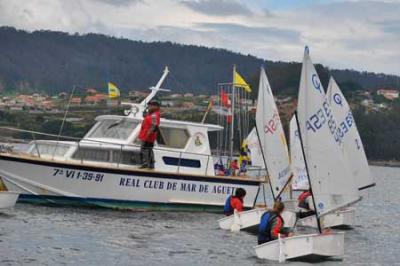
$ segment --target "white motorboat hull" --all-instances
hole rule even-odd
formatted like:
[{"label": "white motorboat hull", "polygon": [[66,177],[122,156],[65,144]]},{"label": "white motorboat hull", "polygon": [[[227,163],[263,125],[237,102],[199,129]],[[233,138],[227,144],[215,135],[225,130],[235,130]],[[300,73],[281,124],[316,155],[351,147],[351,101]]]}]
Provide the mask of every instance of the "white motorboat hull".
[{"label": "white motorboat hull", "polygon": [[336,233],[322,234],[312,234],[295,236],[291,237],[283,238],[255,246],[255,250],[257,258],[283,262],[284,260],[305,258],[309,256],[312,257],[342,257],[344,253],[344,233],[340,232],[334,232]]},{"label": "white motorboat hull", "polygon": [[[258,231],[258,227],[260,223],[261,217],[265,212],[267,208],[258,208],[234,214],[227,217],[218,220],[219,228],[226,230],[232,230],[236,225],[242,230],[254,231]],[[284,221],[284,227],[294,227],[296,220],[296,213],[288,211],[283,211],[281,215]]]},{"label": "white motorboat hull", "polygon": [[20,200],[24,201],[51,204],[58,203],[70,205],[85,205],[93,207],[105,207],[126,209],[179,210],[222,211],[228,195],[234,193],[235,188],[243,187],[247,193],[244,203],[245,208],[251,208],[256,197],[260,182],[253,179],[249,180],[241,178],[204,176],[184,174],[164,173],[153,171],[142,171],[133,169],[77,164],[5,155],[0,155],[0,175],[8,189],[17,191],[21,193]]},{"label": "white motorboat hull", "polygon": [[0,191],[0,209],[6,208],[10,208],[14,206],[18,200],[19,194],[18,192],[8,191]]},{"label": "white motorboat hull", "polygon": [[[323,228],[340,227],[350,227],[355,225],[355,209],[353,208],[345,208],[347,209],[337,211],[332,213],[330,213],[322,217],[321,218],[321,225]],[[298,226],[302,226],[316,228],[318,227],[317,222],[316,216],[314,215],[301,219],[299,219],[297,223]]]}]

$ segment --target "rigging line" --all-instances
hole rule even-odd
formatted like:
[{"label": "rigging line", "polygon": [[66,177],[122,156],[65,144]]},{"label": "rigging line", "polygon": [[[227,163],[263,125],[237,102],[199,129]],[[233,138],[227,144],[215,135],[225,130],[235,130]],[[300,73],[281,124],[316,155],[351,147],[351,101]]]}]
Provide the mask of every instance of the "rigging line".
[{"label": "rigging line", "polygon": [[175,75],[171,72],[169,72],[169,75],[179,88],[180,87],[181,87],[180,91],[183,92],[185,87],[183,83],[179,81]]},{"label": "rigging line", "polygon": [[62,132],[67,115],[69,110],[70,104],[74,94],[76,87],[76,85],[73,85],[69,99],[68,103],[66,107],[63,119],[57,136],[57,140],[52,156],[52,161],[54,158],[55,154],[58,147],[60,136],[62,133]]}]

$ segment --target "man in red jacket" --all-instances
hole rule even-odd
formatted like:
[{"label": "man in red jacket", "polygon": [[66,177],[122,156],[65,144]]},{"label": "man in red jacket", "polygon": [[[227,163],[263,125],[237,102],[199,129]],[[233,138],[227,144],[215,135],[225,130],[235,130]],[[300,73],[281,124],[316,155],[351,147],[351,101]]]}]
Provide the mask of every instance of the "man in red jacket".
[{"label": "man in red jacket", "polygon": [[153,100],[148,103],[148,111],[143,120],[141,125],[141,129],[138,136],[141,141],[141,151],[140,149],[141,157],[141,164],[140,168],[145,168],[154,169],[154,155],[153,151],[154,143],[157,138],[158,130],[160,123],[160,105],[158,101]]}]

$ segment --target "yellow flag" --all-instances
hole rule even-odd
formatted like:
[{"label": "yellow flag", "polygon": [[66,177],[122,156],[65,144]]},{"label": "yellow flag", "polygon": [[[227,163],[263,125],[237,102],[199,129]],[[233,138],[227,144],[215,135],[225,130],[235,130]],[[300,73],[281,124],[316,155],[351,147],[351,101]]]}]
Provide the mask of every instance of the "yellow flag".
[{"label": "yellow flag", "polygon": [[234,82],[235,86],[242,87],[245,91],[250,93],[251,92],[251,88],[250,87],[246,82],[240,75],[240,74],[235,71],[234,74]]},{"label": "yellow flag", "polygon": [[109,82],[108,85],[108,89],[109,97],[112,98],[116,98],[120,97],[120,92],[118,88],[113,83]]}]

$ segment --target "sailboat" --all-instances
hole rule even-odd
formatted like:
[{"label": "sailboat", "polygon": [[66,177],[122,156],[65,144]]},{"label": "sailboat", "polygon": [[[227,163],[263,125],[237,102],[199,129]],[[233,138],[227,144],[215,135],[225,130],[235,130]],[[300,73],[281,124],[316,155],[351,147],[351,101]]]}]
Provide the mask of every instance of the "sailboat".
[{"label": "sailboat", "polygon": [[[349,105],[347,101],[333,77],[331,77],[329,83],[326,96],[329,104],[343,132],[343,147],[346,155],[352,175],[359,190],[363,190],[375,186],[374,178],[372,177],[364,149],[360,136]],[[324,227],[352,226],[355,222],[355,208],[351,207],[347,208],[331,214],[324,217]],[[311,216],[298,221],[298,224],[307,226],[316,227],[316,222],[315,218]]]},{"label": "sailboat", "polygon": [[[264,166],[267,170],[271,192],[274,200],[278,198],[284,190],[290,179],[291,175],[287,145],[283,129],[277,108],[265,70],[261,67],[256,117],[256,125],[255,129],[257,134]],[[265,208],[261,209],[257,208],[256,209],[234,214],[230,216],[223,218],[218,221],[220,228],[225,229],[239,228],[242,229],[253,229],[259,225],[262,214],[267,210]],[[282,215],[285,222],[285,226],[289,227],[293,227],[295,223],[296,217],[294,212],[285,211]]]},{"label": "sailboat", "polygon": [[265,259],[282,261],[310,256],[330,257],[335,256],[344,256],[344,233],[338,232],[322,233],[321,218],[330,213],[352,204],[360,200],[359,192],[346,162],[342,147],[343,137],[326,98],[322,85],[309,55],[309,50],[306,46],[304,54],[299,91],[297,112],[299,135],[308,178],[318,225],[318,233],[281,238],[254,247],[257,257]]},{"label": "sailboat", "polygon": [[[304,191],[309,189],[308,177],[307,174],[301,147],[301,143],[297,126],[297,121],[296,116],[293,116],[290,122],[290,142],[291,162],[293,175],[292,184],[292,191]],[[331,228],[336,227],[347,228],[353,226],[355,222],[355,209],[349,207],[332,213],[330,213],[321,218],[321,223],[324,228]],[[296,224],[298,226],[303,226],[317,228],[318,226],[316,216],[312,215],[298,220]],[[297,198],[296,200],[285,202],[285,206],[288,205],[288,208],[297,212],[302,211],[297,205],[298,203]],[[312,206],[312,202],[309,202],[309,206]],[[293,202],[290,206],[289,204]]]},{"label": "sailboat", "polygon": [[359,190],[363,190],[375,186],[374,178],[372,177],[368,163],[364,149],[354,118],[349,105],[347,101],[333,77],[330,77],[327,93],[327,98],[340,127],[342,130],[344,135],[343,139],[344,149],[348,157],[350,169],[355,180]]}]

